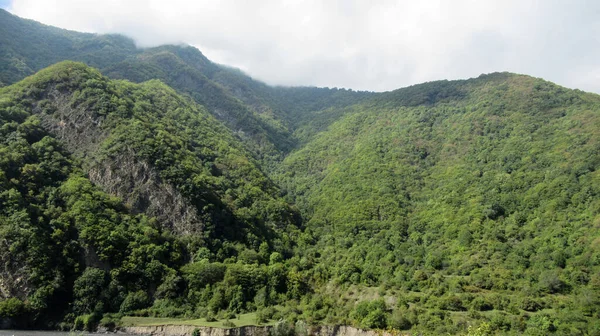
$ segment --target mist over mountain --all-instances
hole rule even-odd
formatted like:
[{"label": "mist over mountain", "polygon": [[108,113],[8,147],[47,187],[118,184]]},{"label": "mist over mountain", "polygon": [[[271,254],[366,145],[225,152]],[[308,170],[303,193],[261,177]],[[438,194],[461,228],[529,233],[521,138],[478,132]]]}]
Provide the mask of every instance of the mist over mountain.
[{"label": "mist over mountain", "polygon": [[598,16],[600,3],[586,0],[562,1],[485,1],[457,0],[450,2],[433,1],[385,0],[376,2],[336,1],[290,1],[264,0],[259,3],[224,0],[220,2],[180,0],[163,1],[145,0],[113,1],[83,0],[4,0],[6,8],[16,15],[67,29],[105,34],[117,33],[129,36],[141,47],[186,43],[197,47],[213,61],[238,67],[254,77],[273,85],[308,85],[350,88],[357,90],[385,91],[433,80],[469,78],[496,71],[508,71],[541,77],[567,87],[600,93],[600,68],[596,61],[600,56]]},{"label": "mist over mountain", "polygon": [[98,325],[113,328],[131,316],[215,320],[236,324],[239,314],[253,314],[256,324],[346,324],[368,329],[387,329],[415,334],[468,334],[595,335],[600,329],[600,95],[565,88],[539,78],[502,71],[464,80],[434,81],[382,93],[312,87],[273,87],[249,77],[239,70],[214,63],[193,46],[169,45],[140,49],[126,36],[79,33],[43,25],[0,11],[0,327],[94,330]]}]

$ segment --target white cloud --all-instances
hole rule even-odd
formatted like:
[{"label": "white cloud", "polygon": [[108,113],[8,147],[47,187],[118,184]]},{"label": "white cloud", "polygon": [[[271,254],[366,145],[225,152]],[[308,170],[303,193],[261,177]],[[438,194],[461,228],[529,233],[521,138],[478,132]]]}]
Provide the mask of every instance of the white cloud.
[{"label": "white cloud", "polygon": [[214,61],[239,67],[251,75],[268,83],[288,85],[311,85],[372,90],[388,90],[429,80],[467,78],[494,71],[511,71],[542,77],[566,86],[600,93],[600,27],[599,23],[600,2],[580,0],[566,1],[535,1],[519,0],[477,1],[462,0],[446,1],[319,1],[277,0],[245,1],[219,0],[201,1],[167,0],[13,0],[10,11],[17,15],[68,29],[101,33],[122,33],[135,39],[140,46],[154,46],[159,44],[184,42],[196,46]]}]

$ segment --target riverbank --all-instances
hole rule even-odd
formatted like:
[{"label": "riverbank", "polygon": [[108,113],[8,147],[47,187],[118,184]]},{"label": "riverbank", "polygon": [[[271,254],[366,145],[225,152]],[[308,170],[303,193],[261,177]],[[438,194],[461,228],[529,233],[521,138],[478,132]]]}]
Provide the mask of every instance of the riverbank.
[{"label": "riverbank", "polygon": [[[206,318],[191,319],[173,318],[127,316],[125,316],[120,318],[119,325],[124,326],[152,326],[175,325],[181,325],[199,327],[229,328],[253,326],[257,326],[257,318],[256,313],[248,313],[244,314],[237,314],[234,318],[228,319],[224,318],[207,320]],[[276,320],[268,320],[260,324],[259,327],[264,326],[271,326],[275,324]]]},{"label": "riverbank", "polygon": [[[268,336],[272,334],[273,326],[249,326],[233,328],[198,327],[194,326],[176,325],[158,325],[156,326],[138,326],[122,327],[118,330],[128,334],[152,336],[190,336],[196,331],[198,336]],[[380,330],[365,330],[348,326],[318,326],[314,327],[309,327],[307,331],[307,335],[322,336],[401,336],[398,334]]]}]

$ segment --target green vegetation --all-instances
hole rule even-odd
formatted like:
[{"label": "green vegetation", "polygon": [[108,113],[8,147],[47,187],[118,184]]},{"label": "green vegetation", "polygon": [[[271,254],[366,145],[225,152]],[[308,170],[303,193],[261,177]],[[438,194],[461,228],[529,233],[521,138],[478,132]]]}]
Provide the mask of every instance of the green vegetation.
[{"label": "green vegetation", "polygon": [[205,318],[199,319],[164,318],[146,317],[138,317],[126,316],[121,318],[121,324],[125,326],[146,326],[169,325],[186,325],[202,327],[208,327],[227,328],[248,326],[261,325],[274,325],[276,321],[267,321],[264,323],[257,323],[256,318],[256,313],[246,313],[233,316],[233,318],[223,319],[211,322]]},{"label": "green vegetation", "polygon": [[[45,325],[62,319],[86,326],[99,319],[99,314],[112,311],[129,312],[145,308],[153,302],[168,307],[181,306],[171,300],[181,296],[187,270],[196,267],[211,269],[211,260],[228,261],[228,266],[215,266],[221,274],[198,283],[197,294],[189,287],[190,296],[211,292],[210,285],[220,282],[221,299],[212,298],[215,313],[226,307],[232,297],[236,297],[238,310],[246,308],[245,301],[261,288],[268,285],[270,253],[291,254],[290,237],[295,230],[295,211],[277,197],[277,190],[228,131],[200,107],[179,96],[171,89],[155,80],[141,85],[110,81],[80,63],[62,62],[0,92],[1,148],[0,238],[6,246],[1,254],[10,295],[25,301],[24,308],[14,298],[2,303],[4,317],[29,316],[27,323]],[[169,209],[156,209],[153,199],[167,192],[173,197],[158,200]],[[124,191],[112,184],[112,177],[131,187]],[[89,180],[121,197],[109,196]],[[248,265],[235,264],[236,257]],[[175,211],[185,218],[172,218]],[[177,269],[187,263],[181,274]]]},{"label": "green vegetation", "polygon": [[43,25],[33,21],[21,19],[0,8],[0,42],[3,47],[0,51],[0,86],[12,84],[54,63],[65,60],[80,61],[97,68],[110,78],[125,79],[138,83],[154,79],[159,79],[179,92],[191,97],[227,126],[249,151],[269,169],[296,145],[297,139],[291,135],[291,125],[295,123],[298,115],[309,116],[303,112],[315,111],[335,106],[346,106],[368,96],[368,94],[317,88],[273,88],[251,79],[238,70],[211,63],[197,48],[181,46],[164,46],[147,49],[137,49],[131,39],[118,35],[97,35],[74,32]]},{"label": "green vegetation", "polygon": [[[9,85],[0,90],[0,323],[23,327],[93,330],[97,326],[176,324],[227,327],[271,324],[275,335],[305,334],[307,325],[346,324],[364,328],[438,334],[591,335],[600,333],[600,119],[600,97],[521,75],[497,73],[462,81],[438,81],[379,94],[327,88],[274,88],[255,81],[236,70],[211,63],[195,47],[167,46],[139,51],[127,38],[75,33],[44,26],[0,11],[1,82]],[[85,61],[101,71],[70,61],[39,69],[65,59]]]},{"label": "green vegetation", "polygon": [[[313,271],[323,283],[333,283],[341,288],[354,284],[358,286],[379,286],[383,298],[401,300],[398,308],[416,330],[434,330],[438,333],[459,333],[471,320],[490,319],[492,330],[522,333],[534,322],[518,324],[519,319],[530,320],[543,315],[558,333],[588,332],[587,327],[598,315],[597,306],[581,305],[581,294],[587,297],[595,290],[600,264],[598,245],[599,229],[595,224],[599,218],[598,157],[599,96],[565,89],[537,79],[509,74],[493,74],[468,81],[435,82],[383,94],[369,102],[348,108],[343,117],[283,161],[277,180],[307,218],[305,234],[312,244],[300,245],[298,255],[315,256]],[[351,316],[360,326],[380,326],[378,309],[359,305],[364,312]]]}]

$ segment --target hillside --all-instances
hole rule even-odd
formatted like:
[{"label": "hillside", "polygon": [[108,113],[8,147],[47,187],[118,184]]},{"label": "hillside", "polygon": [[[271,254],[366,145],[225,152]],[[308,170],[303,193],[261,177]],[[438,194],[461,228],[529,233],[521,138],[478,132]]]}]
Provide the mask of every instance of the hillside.
[{"label": "hillside", "polygon": [[[300,254],[321,256],[315,261],[320,277],[340,285],[383,286],[394,291],[404,316],[417,316],[409,324],[425,325],[439,333],[457,333],[457,323],[465,323],[476,314],[490,318],[494,327],[519,333],[524,313],[542,311],[550,323],[567,334],[588,323],[585,317],[598,314],[598,289],[600,220],[599,157],[600,96],[565,89],[539,79],[500,72],[470,80],[432,82],[382,94],[370,102],[353,106],[345,111],[343,117],[283,161],[277,181],[303,212],[307,229],[315,243]],[[473,313],[492,310],[493,314]]]},{"label": "hillside", "polygon": [[0,8],[0,43],[4,46],[0,52],[0,86],[11,84],[50,65],[63,60],[79,61],[99,69],[107,76],[116,79],[126,79],[137,83],[158,78],[182,94],[189,95],[229,128],[241,140],[254,156],[270,168],[288,152],[296,146],[297,140],[292,134],[296,119],[315,111],[335,106],[347,106],[371,95],[366,93],[319,88],[274,88],[252,79],[238,70],[216,64],[207,59],[198,49],[188,46],[164,46],[146,49],[137,49],[131,39],[118,35],[103,35],[87,34],[50,27],[30,20],[23,20]]},{"label": "hillside", "polygon": [[235,325],[237,316],[253,316],[255,323],[346,324],[369,329],[390,329],[416,334],[596,335],[600,330],[600,109],[600,97],[524,75],[495,73],[465,80],[431,82],[382,93],[311,87],[273,87],[252,79],[240,71],[213,63],[194,47],[173,45],[139,50],[126,36],[85,34],[61,30],[0,12],[0,134],[0,326],[75,329],[112,325],[126,319],[156,318],[220,320],[219,325]]},{"label": "hillside", "polygon": [[[172,268],[194,260],[198,251],[223,259],[233,257],[247,249],[266,253],[273,250],[287,255],[291,247],[286,229],[293,231],[297,220],[294,210],[278,198],[277,187],[261,172],[256,163],[231,134],[200,106],[176,94],[172,89],[155,80],[138,85],[127,82],[111,81],[81,63],[63,62],[43,70],[19,83],[0,90],[2,137],[2,190],[0,194],[2,234],[6,247],[3,251],[2,296],[26,300],[31,313],[47,318],[45,307],[54,307],[55,295],[70,297],[74,279],[93,271],[130,272],[118,267],[140,252],[150,259],[133,261],[140,267],[155,267],[151,279],[139,277],[135,290],[155,288]],[[137,230],[142,237],[143,242],[135,242]],[[174,255],[170,255],[170,244],[174,245]],[[40,259],[43,254],[54,257]],[[85,306],[92,313],[94,306]],[[57,306],[63,308],[68,300]]]}]

